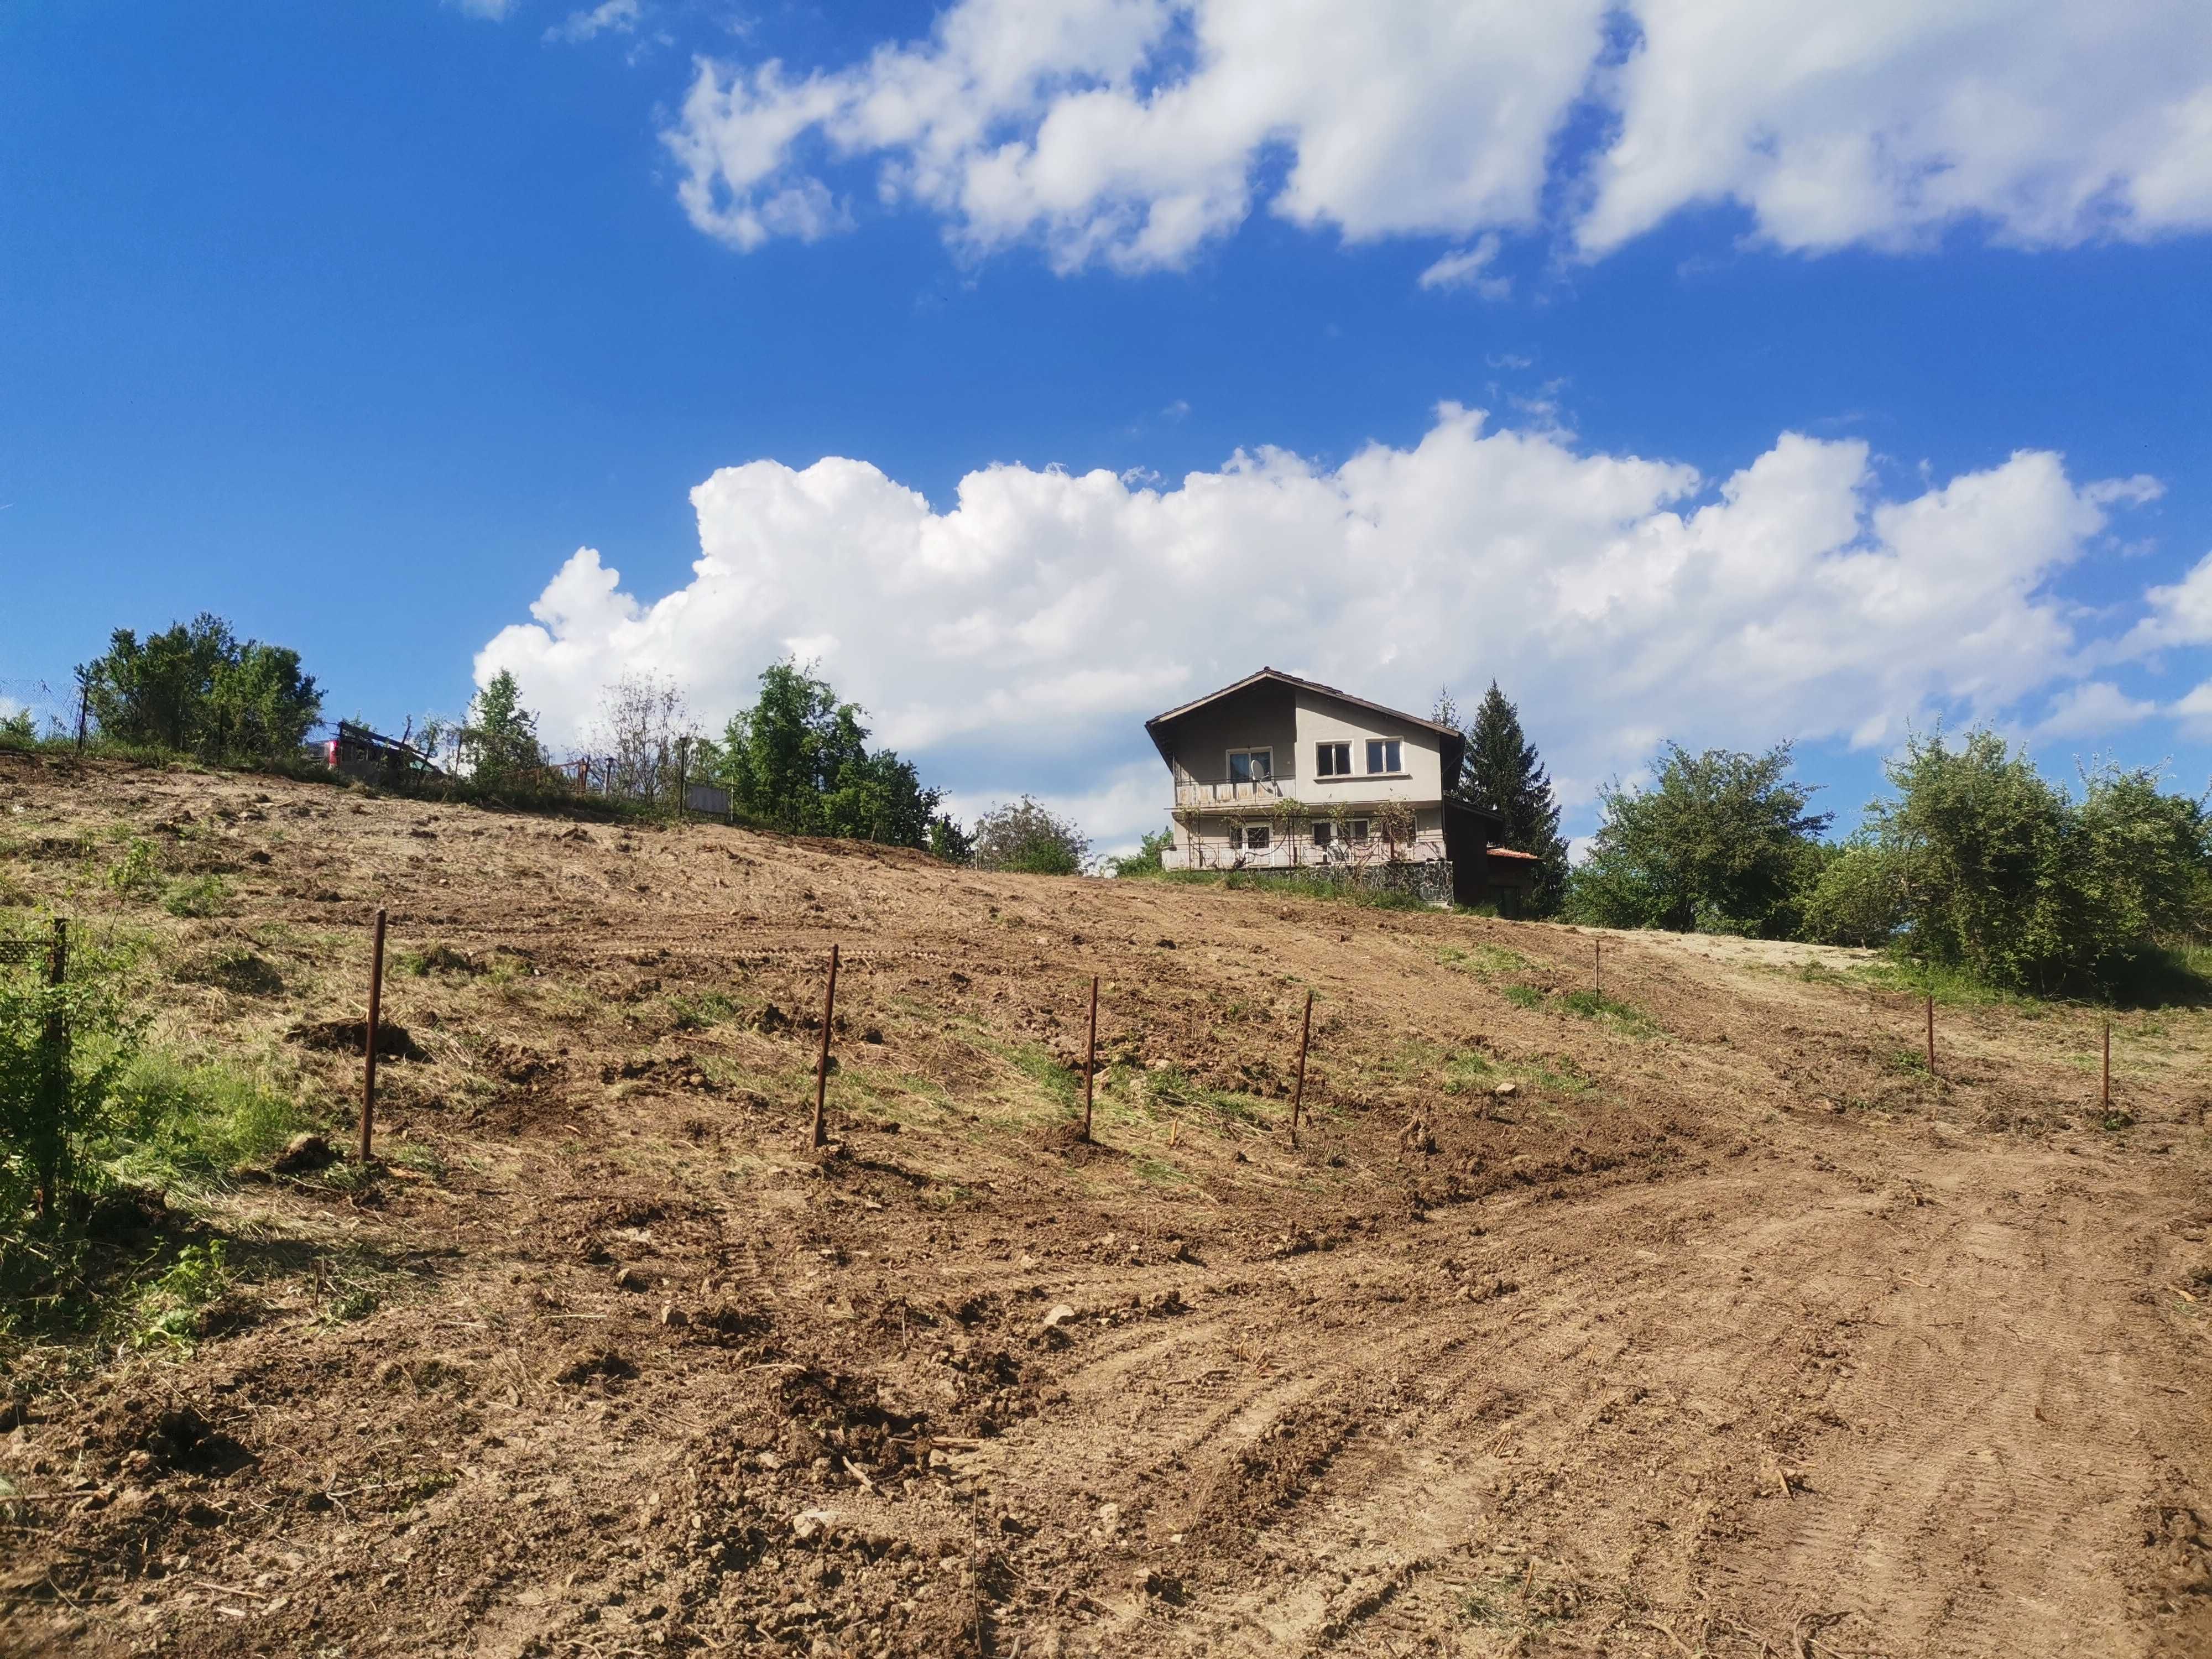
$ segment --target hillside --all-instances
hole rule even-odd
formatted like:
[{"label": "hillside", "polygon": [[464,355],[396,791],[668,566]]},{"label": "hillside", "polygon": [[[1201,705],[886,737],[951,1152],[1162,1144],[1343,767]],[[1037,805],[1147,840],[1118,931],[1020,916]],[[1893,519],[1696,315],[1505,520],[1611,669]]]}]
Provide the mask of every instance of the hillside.
[{"label": "hillside", "polygon": [[[2115,1117],[2097,1111],[2095,1014],[2006,1005],[1941,1009],[1937,1077],[1920,1066],[1921,1006],[1842,951],[1607,934],[1599,1000],[1589,932],[1164,884],[983,876],[900,853],[700,826],[650,830],[372,798],[319,785],[0,757],[0,919],[44,901],[120,948],[168,1049],[253,1070],[343,1140],[357,1082],[372,913],[391,913],[386,1016],[406,1034],[381,1080],[386,1172],[256,1170],[102,1212],[112,1250],[157,1271],[182,1246],[222,1238],[230,1281],[198,1316],[197,1343],[19,1344],[8,1352],[0,1647],[100,1654],[1071,1654],[2178,1655],[2212,1650],[2210,1014],[2166,1011],[2115,1021]],[[830,945],[842,948],[827,1156],[804,1140]],[[1100,976],[1097,1146],[1072,1138],[1091,975]],[[1289,1146],[1288,1102],[1305,991],[1316,993],[1307,1129]],[[113,885],[137,836],[156,875]]]}]

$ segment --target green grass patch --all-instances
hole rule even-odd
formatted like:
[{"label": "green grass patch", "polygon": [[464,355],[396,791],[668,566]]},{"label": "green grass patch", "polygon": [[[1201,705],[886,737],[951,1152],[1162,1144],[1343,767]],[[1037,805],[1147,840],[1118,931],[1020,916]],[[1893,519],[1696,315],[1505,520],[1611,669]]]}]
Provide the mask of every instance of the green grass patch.
[{"label": "green grass patch", "polygon": [[185,1247],[165,1272],[140,1286],[131,1313],[130,1340],[133,1346],[142,1349],[158,1345],[188,1352],[199,1338],[204,1311],[228,1291],[234,1280],[226,1260],[224,1242],[219,1239]]},{"label": "green grass patch", "polygon": [[1045,1048],[1031,1043],[1008,1051],[1004,1057],[1020,1073],[1036,1085],[1053,1104],[1064,1108],[1073,1109],[1080,1101],[1080,1079],[1077,1073]]},{"label": "green grass patch", "polygon": [[1560,1000],[1561,1006],[1569,1012],[1627,1035],[1640,1037],[1656,1035],[1659,1028],[1642,1010],[1590,989],[1580,989],[1566,993]]},{"label": "green grass patch", "polygon": [[292,1136],[310,1126],[307,1115],[292,1094],[265,1078],[224,1061],[188,1062],[164,1051],[149,1049],[131,1057],[114,1085],[110,1114],[92,1150],[118,1179],[161,1187],[203,1185],[218,1179],[238,1164],[260,1162],[281,1149]]},{"label": "green grass patch", "polygon": [[1215,886],[1228,890],[1255,890],[1280,896],[1336,902],[1369,908],[1419,911],[1436,908],[1418,896],[1395,890],[1369,887],[1316,877],[1280,876],[1251,872],[1206,870],[1200,871],[1178,870],[1133,876],[1127,879],[1157,880],[1176,884]]},{"label": "green grass patch", "polygon": [[464,951],[442,943],[435,943],[417,951],[402,951],[394,955],[394,966],[402,973],[417,977],[426,977],[434,974],[476,975],[483,971],[483,967]]},{"label": "green grass patch", "polygon": [[1516,981],[1504,987],[1502,994],[1510,1003],[1524,1009],[1534,1010],[1542,1008],[1546,1000],[1546,994],[1540,988]]},{"label": "green grass patch", "polygon": [[230,884],[221,876],[210,874],[180,879],[169,883],[161,900],[162,908],[172,915],[185,918],[209,918],[229,914],[234,906]]},{"label": "green grass patch", "polygon": [[699,1031],[734,1019],[740,1010],[735,1000],[719,991],[696,994],[679,994],[667,998],[672,1029],[680,1031]]},{"label": "green grass patch", "polygon": [[1193,1175],[1171,1161],[1153,1156],[1139,1154],[1133,1159],[1132,1168],[1138,1179],[1149,1184],[1170,1187],[1191,1184],[1195,1179]]}]

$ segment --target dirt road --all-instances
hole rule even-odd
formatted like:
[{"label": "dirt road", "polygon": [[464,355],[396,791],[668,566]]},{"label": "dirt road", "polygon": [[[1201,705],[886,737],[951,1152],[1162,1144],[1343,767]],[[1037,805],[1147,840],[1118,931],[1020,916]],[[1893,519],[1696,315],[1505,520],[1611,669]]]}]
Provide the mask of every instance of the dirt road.
[{"label": "dirt road", "polygon": [[[691,1651],[1045,1655],[2176,1655],[2212,1652],[2212,1255],[2204,1012],[2123,1016],[2117,1027],[2118,1115],[2097,1109],[2090,1012],[1999,1006],[1942,1011],[1936,1077],[1917,1062],[1920,1012],[1841,952],[1608,935],[1603,1001],[1589,998],[1589,934],[1165,885],[981,877],[906,857],[702,828],[651,834],[354,797],[304,785],[0,763],[8,883],[138,939],[170,1043],[264,1069],[337,1117],[358,1064],[312,1038],[361,994],[362,915],[387,902],[403,970],[388,994],[410,1053],[388,1065],[390,1173],[237,1178],[138,1220],[148,1255],[222,1236],[237,1273],[190,1353],[21,1345],[9,1352],[3,1641],[23,1651],[552,1655]],[[226,882],[228,914],[181,919],[95,879],[135,831],[172,871]],[[823,951],[844,947],[830,1156],[801,1142]],[[1100,1146],[1071,1139],[1085,993],[1103,976]],[[1285,1118],[1305,991],[1317,995],[1311,1127],[1292,1150]]]}]

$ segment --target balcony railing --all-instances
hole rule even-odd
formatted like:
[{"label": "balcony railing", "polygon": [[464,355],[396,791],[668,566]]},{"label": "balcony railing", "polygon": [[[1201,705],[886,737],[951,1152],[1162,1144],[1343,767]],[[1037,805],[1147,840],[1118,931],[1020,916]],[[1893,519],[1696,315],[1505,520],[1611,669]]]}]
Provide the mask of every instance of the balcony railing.
[{"label": "balcony railing", "polygon": [[1246,781],[1204,781],[1179,777],[1175,782],[1176,805],[1179,807],[1196,807],[1240,803],[1266,803],[1281,799],[1284,792],[1279,783],[1272,778]]}]

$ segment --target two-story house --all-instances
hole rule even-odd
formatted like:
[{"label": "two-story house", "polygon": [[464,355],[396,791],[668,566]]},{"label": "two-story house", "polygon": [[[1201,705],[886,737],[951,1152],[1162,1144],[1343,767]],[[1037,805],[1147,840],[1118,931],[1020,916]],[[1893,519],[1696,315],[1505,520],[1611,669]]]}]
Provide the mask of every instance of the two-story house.
[{"label": "two-story house", "polygon": [[1466,740],[1455,729],[1267,667],[1244,679],[1148,720],[1146,728],[1173,775],[1173,848],[1163,856],[1168,869],[1367,869],[1415,864],[1445,865],[1423,889],[1464,903],[1496,900],[1510,910],[1534,878],[1534,859],[1489,845],[1500,826],[1489,814],[1447,798],[1445,783],[1460,776]]}]

